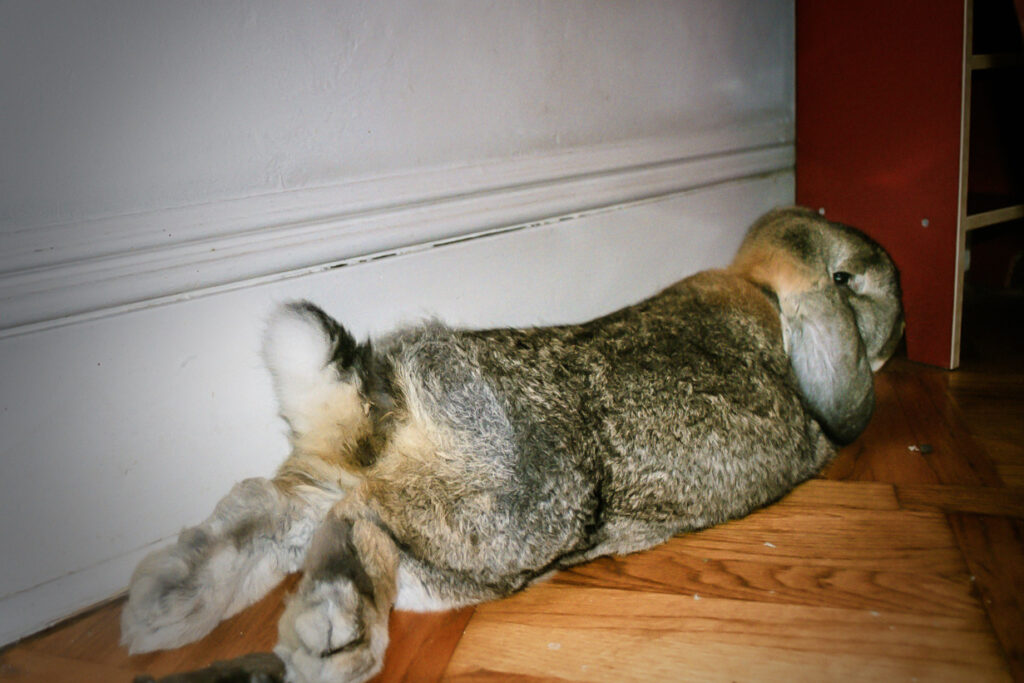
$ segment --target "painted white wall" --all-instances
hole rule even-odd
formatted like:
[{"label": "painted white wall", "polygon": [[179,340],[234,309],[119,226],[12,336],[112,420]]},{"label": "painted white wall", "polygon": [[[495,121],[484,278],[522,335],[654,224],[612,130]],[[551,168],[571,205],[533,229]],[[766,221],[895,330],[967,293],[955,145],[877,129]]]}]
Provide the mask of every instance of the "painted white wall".
[{"label": "painted white wall", "polygon": [[792,201],[792,0],[645,3],[449,2],[163,3],[8,0],[0,4],[0,458],[0,644],[121,590],[142,552],[205,516],[234,480],[272,472],[286,446],[256,350],[262,321],[274,302],[305,295],[321,302],[360,335],[383,331],[399,321],[429,315],[471,326],[578,321],[636,300],[691,271],[726,262],[750,220],[770,206]]},{"label": "painted white wall", "polygon": [[791,87],[792,72],[783,58],[792,33],[787,2],[736,0],[674,2],[485,2],[466,0],[280,3],[273,0],[141,2],[134,0],[5,0],[0,6],[0,81],[3,85],[0,176],[4,230],[274,193],[423,168],[454,165],[713,129],[765,115],[787,116],[790,105],[777,95]]}]

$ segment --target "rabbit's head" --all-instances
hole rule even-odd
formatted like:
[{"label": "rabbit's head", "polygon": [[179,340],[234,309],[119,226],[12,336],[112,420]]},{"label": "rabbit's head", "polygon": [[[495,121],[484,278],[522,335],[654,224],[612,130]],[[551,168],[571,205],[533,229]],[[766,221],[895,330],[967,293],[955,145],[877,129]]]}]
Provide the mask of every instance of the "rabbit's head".
[{"label": "rabbit's head", "polygon": [[789,208],[772,211],[752,225],[734,260],[731,269],[758,285],[777,300],[785,346],[807,407],[831,439],[844,445],[857,437],[866,426],[874,406],[873,371],[878,370],[895,350],[904,329],[899,274],[889,255],[878,243],[852,227],[829,221],[805,208]]}]

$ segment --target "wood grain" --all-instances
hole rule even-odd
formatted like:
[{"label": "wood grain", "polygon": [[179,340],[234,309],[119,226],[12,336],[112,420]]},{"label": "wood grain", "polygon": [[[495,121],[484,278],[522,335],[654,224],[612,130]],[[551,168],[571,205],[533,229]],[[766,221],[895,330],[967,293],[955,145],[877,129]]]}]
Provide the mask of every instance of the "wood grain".
[{"label": "wood grain", "polygon": [[950,522],[965,556],[980,598],[1002,646],[1004,654],[1016,680],[1024,680],[1024,525],[1017,519],[977,515],[952,514]]},{"label": "wood grain", "polygon": [[961,617],[923,616],[889,612],[779,604],[606,589],[543,585],[508,600],[480,606],[452,660],[446,677],[451,680],[474,679],[483,673],[500,674],[513,673],[569,680],[911,680],[1010,680],[982,613]]},{"label": "wood grain", "polygon": [[941,510],[947,512],[961,512],[1010,517],[1019,519],[1024,518],[1024,488],[995,488],[968,486],[936,485],[900,485],[895,488],[897,498],[901,507],[905,509],[928,510]]},{"label": "wood grain", "polygon": [[[919,614],[952,615],[978,610],[966,567],[943,514],[811,506],[786,501],[743,519],[704,532],[676,538],[656,549],[628,556],[603,558],[552,577],[552,584],[614,587],[618,589],[751,600],[764,602],[914,612]],[[890,487],[871,488],[891,496]],[[820,482],[810,482],[806,486],[817,488]]]},{"label": "wood grain", "polygon": [[389,626],[390,642],[383,670],[376,679],[379,683],[405,681],[427,682],[440,680],[467,625],[474,615],[475,606],[462,609],[438,613],[393,612]]},{"label": "wood grain", "polygon": [[132,672],[111,664],[98,663],[62,655],[41,653],[27,648],[16,648],[0,655],[0,680],[9,681],[41,683],[45,682],[108,683],[115,681],[129,681],[132,677]]}]

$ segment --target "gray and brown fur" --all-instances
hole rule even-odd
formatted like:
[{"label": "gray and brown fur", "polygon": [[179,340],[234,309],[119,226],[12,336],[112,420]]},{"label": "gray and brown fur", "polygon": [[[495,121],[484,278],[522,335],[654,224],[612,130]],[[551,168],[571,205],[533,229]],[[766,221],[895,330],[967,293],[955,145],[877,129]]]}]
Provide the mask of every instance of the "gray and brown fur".
[{"label": "gray and brown fur", "polygon": [[892,353],[903,331],[898,274],[886,252],[863,234],[800,208],[771,212],[753,225],[730,268],[695,274],[647,300],[584,324],[526,329],[461,330],[434,323],[408,328],[370,344],[360,344],[321,310],[306,302],[284,306],[271,321],[264,348],[284,417],[290,426],[293,452],[274,479],[242,482],[200,527],[183,532],[178,544],[147,557],[136,572],[123,618],[124,641],[134,652],[175,646],[204,635],[222,618],[259,598],[282,574],[302,567],[305,574],[281,621],[278,654],[293,681],[364,680],[380,669],[391,608],[438,609],[507,596],[552,571],[603,555],[643,550],[676,535],[740,517],[777,499],[818,470],[865,427],[873,406],[872,374]]}]

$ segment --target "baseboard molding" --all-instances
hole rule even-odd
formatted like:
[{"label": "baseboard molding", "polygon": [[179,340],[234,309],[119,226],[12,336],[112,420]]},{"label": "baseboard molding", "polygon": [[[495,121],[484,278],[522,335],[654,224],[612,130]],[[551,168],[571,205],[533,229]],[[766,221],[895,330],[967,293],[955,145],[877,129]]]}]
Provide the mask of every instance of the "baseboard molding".
[{"label": "baseboard molding", "polygon": [[788,169],[794,164],[791,124],[786,116],[768,115],[748,125],[665,140],[642,140],[624,144],[360,180],[332,186],[57,226],[27,228],[3,235],[0,264],[0,337],[175,297],[187,297],[205,289],[414,249],[487,231],[562,216]]}]

